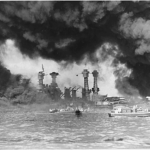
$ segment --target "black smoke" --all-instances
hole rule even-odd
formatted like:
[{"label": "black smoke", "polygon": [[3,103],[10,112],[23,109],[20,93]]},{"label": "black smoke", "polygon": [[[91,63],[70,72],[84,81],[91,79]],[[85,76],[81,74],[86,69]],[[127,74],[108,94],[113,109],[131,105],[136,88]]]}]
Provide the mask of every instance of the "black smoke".
[{"label": "black smoke", "polygon": [[18,86],[20,83],[20,79],[21,81],[22,76],[18,74],[19,75],[15,75],[10,72],[11,71],[6,68],[1,64],[0,65],[0,80],[1,78],[0,83],[0,97],[4,96],[7,89],[11,87],[10,86],[14,88]]},{"label": "black smoke", "polygon": [[4,67],[0,64],[0,80],[1,78],[0,83],[0,87],[1,95],[3,93],[9,84],[10,78],[11,78],[11,74],[9,70]]},{"label": "black smoke", "polygon": [[[44,2],[40,1],[25,1],[17,2],[12,1],[8,2],[0,2],[0,40],[2,44],[7,39],[11,39],[15,40],[15,43],[22,53],[27,55],[32,58],[36,57],[37,54],[46,59],[53,59],[58,62],[65,59],[68,63],[74,61],[78,62],[82,59],[84,54],[92,55],[96,49],[100,47],[103,43],[108,42],[118,45],[120,51],[116,58],[117,62],[125,64],[128,68],[132,70],[131,76],[127,77],[123,80],[119,80],[119,84],[127,83],[136,88],[142,96],[150,94],[150,59],[149,50],[150,46],[149,26],[149,22],[150,2],[114,1],[99,1],[101,2],[77,1],[72,2],[66,1],[48,1]],[[120,90],[124,90],[124,86],[117,86]],[[94,57],[90,59],[94,62]]]}]

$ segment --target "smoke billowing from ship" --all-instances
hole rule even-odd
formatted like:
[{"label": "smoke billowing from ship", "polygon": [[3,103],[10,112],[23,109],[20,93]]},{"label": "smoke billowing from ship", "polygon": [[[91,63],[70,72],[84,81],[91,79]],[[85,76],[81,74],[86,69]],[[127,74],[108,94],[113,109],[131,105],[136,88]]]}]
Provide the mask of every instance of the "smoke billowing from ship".
[{"label": "smoke billowing from ship", "polygon": [[[150,94],[150,56],[149,51],[150,43],[149,39],[150,35],[150,20],[149,16],[150,2],[137,1],[133,2],[110,1],[90,2],[86,1],[72,2],[61,2],[49,1],[45,2],[39,1],[36,2],[30,1],[28,2],[0,2],[0,31],[1,53],[6,42],[6,46],[9,39],[13,40],[15,44],[14,46],[17,50],[17,55],[18,62],[23,63],[25,69],[19,68],[17,69],[10,63],[11,57],[7,63],[7,59],[4,58],[10,57],[14,53],[13,48],[8,51],[7,57],[3,57],[1,66],[2,68],[6,67],[5,72],[7,72],[9,79],[9,74],[14,73],[20,73],[24,75],[28,74],[35,81],[34,76],[39,70],[41,64],[45,64],[39,60],[49,63],[49,67],[45,68],[48,72],[50,70],[58,72],[63,69],[63,74],[58,78],[58,82],[62,79],[65,81],[59,83],[63,85],[65,82],[69,86],[74,84],[73,82],[80,80],[79,78],[72,81],[73,75],[80,73],[85,67],[85,62],[91,71],[96,68],[99,67],[100,77],[107,78],[107,82],[112,79],[112,86],[106,86],[114,88],[116,94],[125,94],[132,95],[139,94],[143,96]],[[105,87],[100,79],[99,87],[102,93],[102,87]],[[78,69],[78,72],[77,72],[71,68]],[[49,80],[47,75],[44,80]],[[25,64],[20,60],[24,60]],[[35,73],[33,76],[33,69]],[[11,72],[7,71],[8,68]],[[13,62],[17,61],[13,59]]]},{"label": "smoke billowing from ship", "polygon": [[[53,60],[49,60],[38,57],[36,59],[32,59],[25,55],[21,54],[21,53],[12,40],[7,40],[5,44],[0,47],[2,51],[1,52],[1,60],[6,67],[14,74],[21,74],[25,77],[31,79],[31,82],[34,87],[38,87],[38,81],[37,74],[42,67],[41,65],[43,63],[46,76],[44,78],[44,84],[49,84],[53,81],[51,81],[51,76],[48,74],[51,72],[59,72],[57,79],[58,86],[60,87],[62,91],[64,91],[64,87],[71,87],[75,86],[79,87],[83,87],[84,83],[83,77],[82,74],[83,69],[88,69],[90,73],[89,76],[89,87],[92,88],[93,86],[93,78],[92,71],[97,69],[99,73],[98,82],[98,84],[100,88],[100,94],[107,94],[110,96],[120,96],[124,94],[125,93],[118,92],[117,88],[115,87],[115,83],[119,76],[123,78],[129,76],[131,71],[127,69],[125,65],[122,65],[118,63],[115,63],[115,56],[117,53],[118,49],[115,45],[114,47],[114,51],[111,52],[113,53],[108,54],[108,51],[113,48],[111,47],[113,46],[108,43],[106,43],[96,50],[92,57],[96,59],[96,63],[90,62],[90,60],[89,56],[85,55],[80,63],[81,64],[73,63],[69,63],[69,64],[65,61],[57,62]],[[81,96],[81,89],[77,92],[77,96]],[[119,85],[122,84],[121,82]],[[120,87],[119,88],[121,91]]]}]

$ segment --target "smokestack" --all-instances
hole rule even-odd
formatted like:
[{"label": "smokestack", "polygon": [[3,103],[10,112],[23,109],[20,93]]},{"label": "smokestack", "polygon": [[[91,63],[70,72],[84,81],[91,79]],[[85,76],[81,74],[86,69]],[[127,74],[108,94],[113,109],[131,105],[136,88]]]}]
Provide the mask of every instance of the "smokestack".
[{"label": "smokestack", "polygon": [[72,99],[75,100],[76,100],[76,89],[73,89],[72,92]]},{"label": "smokestack", "polygon": [[72,91],[72,100],[76,100],[76,91],[78,90],[74,89],[77,87],[73,87],[75,88],[72,88],[71,93]]},{"label": "smokestack", "polygon": [[93,91],[92,100],[93,101],[97,102],[99,100],[99,96],[98,93],[99,89],[97,85],[97,82],[98,74],[97,70],[95,70],[92,72],[94,79],[94,84],[92,90]]},{"label": "smokestack", "polygon": [[60,73],[53,72],[51,73],[50,74],[52,78],[52,81],[51,86],[55,87],[59,87],[58,86],[56,82],[56,78],[59,74]]},{"label": "smokestack", "polygon": [[70,88],[66,88],[65,86],[64,98],[67,100],[70,100],[71,98],[70,92]]},{"label": "smokestack", "polygon": [[80,87],[76,89],[76,87],[72,88],[71,92],[72,90],[72,100],[76,100],[77,96],[76,95],[77,90],[81,88]]},{"label": "smokestack", "polygon": [[42,92],[43,92],[44,87],[43,82],[43,78],[44,80],[45,73],[42,72],[44,71],[40,71],[38,74],[39,86],[39,91]]},{"label": "smokestack", "polygon": [[82,98],[86,100],[90,100],[90,94],[89,96],[90,92],[88,82],[89,71],[86,69],[84,69],[82,73],[84,78],[84,88],[82,90]]}]

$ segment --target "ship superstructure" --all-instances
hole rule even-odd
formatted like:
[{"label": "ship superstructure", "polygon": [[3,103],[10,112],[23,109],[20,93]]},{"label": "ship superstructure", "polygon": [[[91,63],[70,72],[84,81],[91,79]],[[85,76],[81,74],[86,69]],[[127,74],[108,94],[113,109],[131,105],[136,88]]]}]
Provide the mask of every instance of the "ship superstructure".
[{"label": "ship superstructure", "polygon": [[38,75],[39,85],[39,89],[38,87],[39,92],[43,92],[44,90],[44,86],[43,82],[45,74],[44,72],[44,68],[42,64],[42,71],[39,71]]},{"label": "ship superstructure", "polygon": [[89,90],[88,79],[89,75],[89,71],[86,69],[84,69],[82,73],[84,78],[84,88],[82,88],[82,98],[89,101],[90,99],[90,92],[92,91]]},{"label": "ship superstructure", "polygon": [[97,81],[98,75],[98,71],[96,70],[95,69],[92,73],[94,78],[94,82],[92,90],[93,91],[92,100],[92,101],[97,102],[99,99],[99,95],[98,94],[99,90]]},{"label": "ship superstructure", "polygon": [[[106,105],[122,103],[127,103],[127,101],[122,97],[107,97],[107,95],[100,95],[98,92],[100,91],[98,86],[98,82],[99,72],[96,70],[95,70],[91,73],[87,70],[89,69],[84,69],[81,74],[83,75],[84,80],[84,84],[82,90],[82,99],[86,101],[92,101],[96,104],[94,105]],[[51,72],[50,75],[52,79],[52,81],[50,85],[46,84],[46,85],[43,83],[44,77],[46,74],[44,72],[44,68],[42,64],[42,68],[43,70],[38,73],[39,85],[39,92],[44,92],[48,93],[51,98],[51,99],[55,100],[63,98],[67,100],[75,100],[79,99],[77,96],[77,90],[81,88],[79,87],[68,87],[70,88],[64,87],[64,93],[62,92],[61,91],[56,81],[57,76],[59,76],[59,73],[55,72]],[[92,89],[89,89],[89,84],[88,82],[89,74],[92,74],[93,76],[93,85]],[[90,92],[92,91],[93,93]],[[91,99],[90,97],[91,94]]]}]

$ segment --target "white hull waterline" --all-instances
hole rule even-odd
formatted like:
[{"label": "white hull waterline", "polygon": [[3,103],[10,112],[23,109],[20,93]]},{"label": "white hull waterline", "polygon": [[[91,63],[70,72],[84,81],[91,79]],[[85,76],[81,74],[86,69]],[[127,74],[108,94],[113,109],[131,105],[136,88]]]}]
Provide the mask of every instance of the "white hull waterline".
[{"label": "white hull waterline", "polygon": [[142,109],[140,106],[139,109],[136,105],[134,106],[133,107],[133,108],[122,106],[118,106],[114,107],[112,111],[109,113],[108,112],[109,117],[121,116],[134,117],[150,117],[150,111],[147,109]]},{"label": "white hull waterline", "polygon": [[121,116],[134,117],[150,117],[150,112],[145,112],[141,113],[143,112],[137,113],[138,112],[134,113],[111,113],[107,114],[109,115],[109,117]]}]

